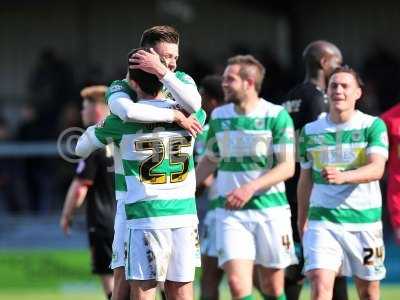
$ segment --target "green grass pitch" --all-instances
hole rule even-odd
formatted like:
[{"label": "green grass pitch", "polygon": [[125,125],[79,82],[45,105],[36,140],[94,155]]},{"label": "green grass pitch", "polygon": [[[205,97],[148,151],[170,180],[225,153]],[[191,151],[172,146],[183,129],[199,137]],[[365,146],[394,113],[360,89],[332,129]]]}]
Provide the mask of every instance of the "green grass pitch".
[{"label": "green grass pitch", "polygon": [[[84,250],[54,251],[56,250],[14,251],[0,251],[0,299],[15,300],[65,300],[69,299],[90,300],[100,300],[104,299],[100,286],[95,277],[90,274],[89,253]],[[382,285],[381,299],[388,300],[398,300],[400,296],[400,285]],[[221,287],[221,299],[230,299],[229,292],[225,282]],[[350,299],[358,299],[353,285],[350,285]],[[309,299],[309,289],[306,287],[303,291],[301,300],[305,300]],[[196,296],[198,296],[198,276],[196,276]],[[257,299],[261,299],[258,294]]]}]

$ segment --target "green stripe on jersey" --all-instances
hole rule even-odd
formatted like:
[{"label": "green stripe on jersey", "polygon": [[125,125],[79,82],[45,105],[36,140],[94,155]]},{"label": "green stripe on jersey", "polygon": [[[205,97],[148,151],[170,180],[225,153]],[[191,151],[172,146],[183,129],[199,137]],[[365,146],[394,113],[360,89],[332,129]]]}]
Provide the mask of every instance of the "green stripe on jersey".
[{"label": "green stripe on jersey", "polygon": [[186,84],[190,84],[196,86],[196,85],[194,81],[190,76],[185,73],[180,71],[176,71],[175,74],[176,77],[182,82]]},{"label": "green stripe on jersey", "polygon": [[[178,173],[183,171],[183,163],[170,163],[170,160],[164,159],[158,166],[151,170],[150,175],[161,174],[169,175],[173,173]],[[143,164],[143,159],[142,161],[130,160],[122,160],[125,176],[139,176],[140,165]],[[188,171],[192,171],[194,168],[194,161],[192,155],[188,160],[189,162]]]},{"label": "green stripe on jersey", "polygon": [[155,217],[172,216],[192,214],[196,214],[196,205],[195,198],[186,198],[188,199],[172,200],[155,200],[143,201],[127,204],[125,205],[125,209],[127,220],[147,218]]},{"label": "green stripe on jersey", "polygon": [[266,130],[270,131],[272,126],[273,118],[253,118],[241,116],[233,118],[224,118],[212,119],[210,122],[210,126],[212,126],[215,132],[219,132],[229,130]]},{"label": "green stripe on jersey", "polygon": [[[246,205],[241,209],[262,209],[280,206],[284,206],[288,204],[287,198],[285,193],[274,193],[272,194],[265,194],[252,197]],[[210,203],[208,208],[213,209],[218,207],[221,208],[225,208],[226,197],[219,197],[211,202]]]},{"label": "green stripe on jersey", "polygon": [[105,97],[106,99],[106,103],[108,103],[110,96],[115,93],[122,92],[128,94],[130,98],[134,101],[137,97],[135,92],[129,85],[127,80],[125,79],[121,80],[117,80],[113,81],[107,90]]},{"label": "green stripe on jersey", "polygon": [[340,131],[336,132],[327,132],[320,134],[306,134],[305,136],[307,148],[317,147],[322,145],[327,146],[335,146],[339,144],[347,144],[362,143],[366,143],[368,140],[367,132],[368,128],[364,128],[360,129],[357,129]]},{"label": "green stripe on jersey", "polygon": [[[144,123],[124,122],[115,115],[111,114],[101,123],[99,123],[95,129],[95,134],[98,139],[104,144],[108,144],[114,142],[119,144],[123,135],[132,134],[138,134],[155,133],[159,131],[180,131],[184,130],[183,128],[174,123],[166,123],[162,122],[158,123]],[[206,114],[204,110],[201,109],[194,114],[194,115],[201,124],[204,124]]]},{"label": "green stripe on jersey", "polygon": [[125,176],[122,174],[115,173],[115,187],[116,191],[127,191],[127,187],[125,179]]},{"label": "green stripe on jersey", "polygon": [[210,124],[213,128],[216,133],[219,132],[229,130],[238,130],[271,131],[274,133],[290,128],[293,129],[293,123],[289,115],[286,110],[282,110],[276,117],[255,117],[239,116],[228,118],[219,118],[211,119]]},{"label": "green stripe on jersey", "polygon": [[336,223],[372,223],[379,222],[381,219],[382,210],[381,207],[362,210],[348,209],[329,208],[319,207],[310,207],[308,216],[309,220],[328,221]]},{"label": "green stripe on jersey", "polygon": [[267,164],[270,162],[270,165],[273,159],[272,155],[269,160],[266,156],[246,156],[244,157],[230,157],[222,158],[220,162],[219,161],[219,166],[218,171],[222,171],[238,172],[243,171],[264,170],[271,167]]}]

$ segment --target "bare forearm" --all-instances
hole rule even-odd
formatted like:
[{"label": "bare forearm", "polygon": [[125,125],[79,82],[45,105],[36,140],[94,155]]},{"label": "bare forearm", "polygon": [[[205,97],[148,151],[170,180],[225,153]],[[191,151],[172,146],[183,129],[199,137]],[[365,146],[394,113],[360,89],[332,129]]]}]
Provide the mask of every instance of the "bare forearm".
[{"label": "bare forearm", "polygon": [[71,218],[76,208],[80,207],[84,201],[85,198],[87,193],[87,187],[81,186],[80,186],[78,182],[74,181],[73,181],[67,193],[62,213],[62,215],[67,217],[68,219]]},{"label": "bare forearm", "polygon": [[309,186],[305,186],[299,181],[298,185],[297,194],[298,217],[298,224],[299,228],[303,228],[305,224],[307,219],[309,206],[309,202],[311,191],[311,187]]},{"label": "bare forearm", "polygon": [[367,183],[373,181],[379,180],[382,178],[384,171],[384,163],[369,163],[369,164],[354,170],[345,171],[343,172],[345,177],[345,183],[350,184],[356,184]]},{"label": "bare forearm", "polygon": [[208,158],[208,156],[204,156],[200,161],[197,167],[196,168],[196,185],[199,186],[204,183],[207,178],[214,173],[214,172],[217,168],[218,164],[217,161],[211,160],[213,159]]},{"label": "bare forearm", "polygon": [[276,184],[284,181],[293,176],[294,172],[294,163],[290,161],[284,162],[279,163],[265,174],[257,179],[251,182],[250,184],[255,191],[256,192],[261,191],[259,190],[264,190]]},{"label": "bare forearm", "polygon": [[297,194],[298,218],[297,223],[299,231],[302,235],[305,225],[307,221],[307,217],[309,208],[309,202],[312,189],[312,182],[311,175],[310,171],[302,171],[302,173],[300,176],[297,187]]}]

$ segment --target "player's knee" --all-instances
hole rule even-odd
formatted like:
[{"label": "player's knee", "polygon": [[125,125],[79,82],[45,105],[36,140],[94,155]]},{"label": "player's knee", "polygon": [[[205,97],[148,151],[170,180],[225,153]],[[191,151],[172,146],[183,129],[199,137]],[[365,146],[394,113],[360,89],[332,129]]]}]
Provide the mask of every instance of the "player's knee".
[{"label": "player's knee", "polygon": [[276,297],[280,296],[283,292],[283,286],[280,284],[278,284],[266,278],[265,278],[259,282],[260,288],[263,294],[271,296]]},{"label": "player's knee", "polygon": [[193,299],[193,283],[191,282],[176,282],[167,280],[164,284],[164,287],[167,298],[178,299]]},{"label": "player's knee", "polygon": [[360,298],[362,300],[379,300],[379,290],[377,289],[365,287],[366,288],[361,288],[359,292]]},{"label": "player's knee", "polygon": [[228,276],[227,281],[228,279],[228,284],[231,291],[233,297],[236,298],[240,297],[245,291],[244,290],[243,282],[240,277],[234,274],[232,274]]},{"label": "player's knee", "polygon": [[333,287],[326,281],[322,275],[316,272],[309,272],[311,273],[307,275],[311,283],[312,293],[314,295],[313,299],[327,299],[325,298],[330,297],[332,296],[327,296],[332,294]]}]

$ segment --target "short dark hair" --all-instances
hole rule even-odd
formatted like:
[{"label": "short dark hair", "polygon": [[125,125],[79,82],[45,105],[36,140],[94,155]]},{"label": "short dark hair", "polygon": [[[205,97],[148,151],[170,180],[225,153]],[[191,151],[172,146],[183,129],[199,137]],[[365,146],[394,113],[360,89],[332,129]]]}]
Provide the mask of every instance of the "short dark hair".
[{"label": "short dark hair", "polygon": [[[156,75],[146,72],[140,69],[133,69],[129,68],[128,73],[129,79],[135,81],[139,86],[141,90],[147,94],[151,95],[156,96],[158,92],[162,89],[163,84],[160,81]],[[150,52],[150,48],[138,48],[130,51],[128,55],[128,64],[129,66],[133,65],[129,60],[134,54],[140,50],[144,50],[145,51]]]},{"label": "short dark hair", "polygon": [[317,40],[308,44],[305,48],[302,54],[306,69],[314,75],[318,70],[322,69],[320,60],[327,54],[332,53],[341,56],[341,52],[338,47],[334,44],[330,42],[323,40]]},{"label": "short dark hair", "polygon": [[163,42],[168,43],[179,44],[179,33],[174,27],[166,25],[162,25],[160,26],[155,26],[148,29],[143,32],[140,42],[140,46],[143,47],[154,47],[156,43]]},{"label": "short dark hair", "polygon": [[258,93],[262,90],[261,89],[262,84],[265,74],[265,70],[264,66],[253,56],[251,55],[237,55],[228,59],[228,65],[240,65],[240,70],[239,74],[242,79],[248,79],[250,75],[250,72],[249,67],[254,67],[256,70],[255,88]]},{"label": "short dark hair", "polygon": [[200,85],[200,89],[202,90],[204,94],[211,98],[215,99],[219,104],[224,103],[224,95],[222,87],[222,77],[219,75],[208,75],[203,78]]},{"label": "short dark hair", "polygon": [[80,94],[83,99],[95,104],[106,104],[105,100],[105,96],[107,89],[107,87],[103,85],[93,85],[95,86],[90,86],[86,87],[81,90]]},{"label": "short dark hair", "polygon": [[329,82],[333,75],[339,73],[347,73],[352,75],[355,79],[359,87],[363,89],[364,85],[363,81],[358,73],[352,68],[346,65],[344,66],[342,66],[335,69],[330,76],[328,82]]}]

